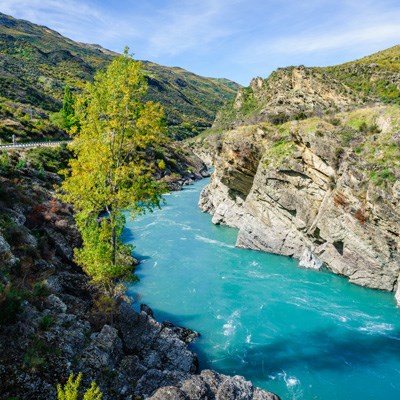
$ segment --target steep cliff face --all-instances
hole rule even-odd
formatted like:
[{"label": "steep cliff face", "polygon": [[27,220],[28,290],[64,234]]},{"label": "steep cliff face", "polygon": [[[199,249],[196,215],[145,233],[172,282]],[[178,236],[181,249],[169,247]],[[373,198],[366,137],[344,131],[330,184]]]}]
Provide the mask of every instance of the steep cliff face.
[{"label": "steep cliff face", "polygon": [[301,266],[319,269],[323,265],[335,273],[348,277],[351,282],[364,286],[391,291],[396,291],[400,268],[400,111],[397,107],[378,106],[340,114],[333,117],[313,118],[302,121],[292,121],[278,126],[264,123],[253,126],[240,127],[220,135],[198,140],[194,146],[200,155],[212,155],[215,171],[208,187],[204,189],[200,202],[200,207],[213,215],[213,222],[239,228],[237,246],[255,249],[298,258]]}]

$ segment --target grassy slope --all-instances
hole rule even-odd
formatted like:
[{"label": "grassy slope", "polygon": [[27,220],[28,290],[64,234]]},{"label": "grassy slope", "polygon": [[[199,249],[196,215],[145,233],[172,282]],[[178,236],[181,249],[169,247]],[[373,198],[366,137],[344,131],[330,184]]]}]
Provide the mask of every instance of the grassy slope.
[{"label": "grassy slope", "polygon": [[[10,17],[0,13],[0,138],[4,141],[10,140],[12,134],[16,133],[22,139],[62,136],[48,121],[47,114],[60,110],[65,83],[77,90],[83,89],[85,81],[92,79],[96,70],[106,67],[117,54],[95,45],[84,44],[75,42],[46,27]],[[149,75],[149,88],[148,99],[160,101],[165,109],[170,132],[180,138],[195,135],[211,124],[219,107],[227,100],[233,98],[239,85],[227,80],[201,77],[179,68],[169,68],[149,62],[144,62],[145,68]]]},{"label": "grassy slope", "polygon": [[[354,107],[364,104],[373,103],[396,104],[400,105],[400,86],[399,82],[400,72],[400,44],[393,47],[354,61],[332,67],[317,67],[307,68],[301,67],[305,75],[312,81],[337,95],[342,95],[352,99]],[[291,88],[287,93],[283,93],[288,86],[279,91],[279,85],[287,84],[287,80],[291,80],[292,73],[298,67],[286,67],[273,72],[268,78],[263,80],[262,87],[256,95],[252,87],[241,88],[242,103],[239,109],[235,106],[235,100],[229,101],[219,112],[216,126],[220,128],[226,128],[238,123],[243,124],[257,122],[257,118],[263,109],[267,108],[274,109],[274,98],[271,94],[275,88],[276,93],[290,96],[299,89]],[[302,119],[313,114],[304,115],[300,107],[300,102],[297,110],[289,110],[286,119]],[[335,112],[335,107],[321,111],[326,112]],[[278,118],[275,122],[279,123],[284,122]]]}]

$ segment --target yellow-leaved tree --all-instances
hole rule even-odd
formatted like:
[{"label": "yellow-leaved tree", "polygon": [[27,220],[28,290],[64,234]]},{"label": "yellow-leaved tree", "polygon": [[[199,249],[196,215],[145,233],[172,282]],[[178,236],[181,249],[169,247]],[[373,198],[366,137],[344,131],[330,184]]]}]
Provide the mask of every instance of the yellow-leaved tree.
[{"label": "yellow-leaved tree", "polygon": [[126,48],[123,55],[116,57],[107,69],[96,74],[93,83],[88,83],[85,92],[78,97],[75,106],[75,114],[79,122],[80,129],[71,132],[73,140],[71,146],[75,156],[70,162],[70,167],[61,188],[61,199],[74,204],[77,225],[82,235],[83,243],[82,247],[75,250],[75,260],[91,277],[94,282],[102,286],[110,293],[114,290],[116,280],[125,281],[131,278],[134,267],[132,253],[132,247],[123,243],[121,237],[127,212],[133,217],[145,211],[159,206],[164,187],[153,179],[153,164],[146,155],[147,148],[165,141],[164,112],[158,103],[144,102],[143,97],[147,90],[147,84],[140,62],[134,61]]}]

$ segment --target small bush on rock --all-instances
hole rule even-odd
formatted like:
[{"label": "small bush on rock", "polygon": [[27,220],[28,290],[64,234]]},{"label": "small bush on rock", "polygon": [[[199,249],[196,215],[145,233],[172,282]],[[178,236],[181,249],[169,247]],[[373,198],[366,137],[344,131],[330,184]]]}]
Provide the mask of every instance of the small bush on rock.
[{"label": "small bush on rock", "polygon": [[79,397],[79,391],[81,381],[82,377],[82,373],[79,373],[75,379],[74,373],[70,375],[66,384],[62,387],[61,385],[57,385],[57,395],[58,393],[57,400],[77,400],[80,398],[83,400],[101,400],[103,396],[99,388],[95,382],[92,382],[90,388],[85,391],[82,397]]}]

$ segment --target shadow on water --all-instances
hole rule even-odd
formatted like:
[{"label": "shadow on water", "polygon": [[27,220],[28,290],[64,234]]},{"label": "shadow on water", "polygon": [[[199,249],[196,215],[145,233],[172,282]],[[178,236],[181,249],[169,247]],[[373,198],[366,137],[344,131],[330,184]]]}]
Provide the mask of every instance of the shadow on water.
[{"label": "shadow on water", "polygon": [[141,264],[143,261],[152,259],[152,257],[150,256],[145,255],[141,255],[141,254],[135,251],[132,253],[135,258],[139,261],[139,266],[138,264],[137,270],[141,268]]},{"label": "shadow on water", "polygon": [[191,329],[190,328],[190,322],[199,318],[199,315],[196,314],[186,315],[181,314],[177,313],[170,313],[156,309],[152,309],[156,320],[162,322],[166,321],[171,322],[176,325],[182,327]]},{"label": "shadow on water", "polygon": [[[324,329],[305,335],[285,338],[263,345],[248,344],[248,347],[242,346],[238,349],[227,350],[224,355],[225,372],[230,374],[237,373],[247,376],[251,376],[253,380],[264,380],[271,376],[284,370],[295,369],[342,371],[351,370],[358,367],[367,368],[374,367],[392,360],[400,361],[400,334],[385,336],[379,333],[369,334],[355,331],[351,331],[345,336],[338,337],[333,330]],[[194,349],[198,354],[202,368],[213,368],[213,362],[203,362],[208,358],[205,353],[201,351],[199,345],[195,345]]]},{"label": "shadow on water", "polygon": [[[195,314],[189,315],[185,314],[185,315],[177,313],[172,314],[167,312],[152,308],[151,308],[154,314],[154,318],[159,322],[170,322],[177,326],[190,329],[190,322],[199,318],[199,314]],[[140,309],[140,304],[143,303],[139,298],[139,301],[133,305],[138,312]]]}]

